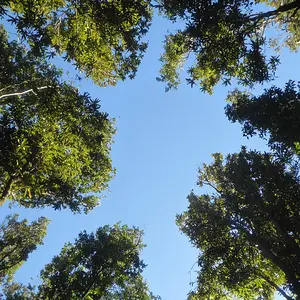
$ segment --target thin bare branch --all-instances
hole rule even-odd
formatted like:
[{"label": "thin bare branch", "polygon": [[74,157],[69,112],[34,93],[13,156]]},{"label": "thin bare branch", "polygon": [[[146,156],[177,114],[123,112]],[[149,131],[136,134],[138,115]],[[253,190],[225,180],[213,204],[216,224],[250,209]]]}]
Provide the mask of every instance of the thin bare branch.
[{"label": "thin bare branch", "polygon": [[[11,93],[2,95],[1,94],[0,99],[1,99],[17,96],[26,95],[24,94],[32,93],[36,95],[35,90],[39,91],[47,89],[53,87],[51,86],[41,86],[43,87],[39,87],[35,89],[30,89],[20,92]],[[7,104],[5,103],[1,103],[0,101],[0,105],[3,104]]]}]

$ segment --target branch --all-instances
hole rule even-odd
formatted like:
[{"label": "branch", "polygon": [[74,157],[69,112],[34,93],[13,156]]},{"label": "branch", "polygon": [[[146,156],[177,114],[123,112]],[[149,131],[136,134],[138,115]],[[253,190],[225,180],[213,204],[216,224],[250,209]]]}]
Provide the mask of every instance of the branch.
[{"label": "branch", "polygon": [[[32,92],[32,93],[36,95],[35,91],[33,90],[35,89],[30,89],[26,90],[22,92],[18,92],[14,93],[6,94],[0,96],[0,99],[2,99],[15,96],[19,96],[27,94]],[[43,90],[49,88],[53,87],[51,86],[44,86],[36,88],[37,91]],[[0,103],[0,105],[7,104],[4,102],[2,103]]]},{"label": "branch", "polygon": [[223,194],[222,190],[220,190],[211,183],[210,182],[205,180],[201,180],[201,183],[210,187],[215,190],[218,194],[223,195]]},{"label": "branch", "polygon": [[294,11],[292,15],[291,14],[291,18],[295,18],[294,17],[300,8],[300,6],[298,6]]},{"label": "branch", "polygon": [[11,85],[9,85],[5,87],[1,89],[0,88],[0,92],[2,92],[7,89],[13,86]]},{"label": "branch", "polygon": [[[1,268],[2,261],[3,263],[4,261],[7,257],[13,253],[18,249],[20,245],[16,244],[15,247],[5,254],[5,255],[1,257],[0,262],[0,270],[2,271],[8,268],[4,267],[6,268],[3,267]],[[3,252],[3,249],[2,250]]]},{"label": "branch", "polygon": [[20,258],[14,263],[9,264],[11,265],[7,265],[5,269],[3,269],[3,270],[7,269],[5,270],[8,270],[16,266],[23,261],[24,261],[24,258]]},{"label": "branch", "polygon": [[263,13],[256,14],[254,15],[250,15],[249,18],[250,21],[258,21],[262,19],[267,18],[278,15],[280,13],[281,13],[294,9],[298,10],[300,6],[300,0],[296,0],[296,1],[280,6],[278,9]]},{"label": "branch", "polygon": [[293,300],[295,299],[287,295],[283,289],[282,289],[269,278],[267,277],[269,276],[265,276],[265,275],[261,273],[258,275],[273,287],[284,297],[289,300]]}]

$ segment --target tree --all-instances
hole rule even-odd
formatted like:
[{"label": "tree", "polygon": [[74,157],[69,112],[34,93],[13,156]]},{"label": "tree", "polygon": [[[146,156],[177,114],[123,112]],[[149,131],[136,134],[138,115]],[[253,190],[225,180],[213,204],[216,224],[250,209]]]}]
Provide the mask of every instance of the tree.
[{"label": "tree", "polygon": [[181,231],[188,235],[192,243],[200,252],[198,262],[200,269],[196,291],[191,294],[191,299],[230,299],[234,296],[244,299],[255,299],[260,296],[264,299],[272,299],[275,291],[279,292],[287,299],[300,299],[300,234],[299,219],[300,205],[299,201],[300,181],[298,169],[292,166],[288,166],[271,154],[252,151],[247,152],[243,147],[240,153],[228,155],[224,161],[221,154],[214,154],[214,162],[209,165],[204,164],[203,168],[199,170],[199,187],[206,185],[212,190],[212,194],[203,194],[199,196],[192,193],[188,196],[189,204],[188,210],[176,218]]},{"label": "tree", "polygon": [[[269,56],[265,53],[265,47],[276,47],[286,45],[292,50],[296,50],[299,45],[300,35],[299,25],[300,15],[300,1],[276,1],[224,0],[211,1],[207,0],[159,0],[157,5],[165,16],[175,22],[179,20],[185,23],[185,27],[167,35],[165,42],[165,51],[161,58],[163,64],[159,80],[167,83],[167,89],[177,87],[180,82],[180,68],[189,60],[194,61],[188,71],[187,81],[192,85],[200,83],[201,89],[211,93],[214,86],[221,80],[226,84],[230,83],[233,77],[238,79],[239,83],[250,85],[257,82],[261,83],[273,78],[273,74],[279,61],[277,55]],[[277,37],[268,39],[265,34],[265,29],[272,26],[280,28],[284,36],[284,40],[276,46]]]},{"label": "tree", "polygon": [[29,224],[27,219],[18,222],[18,215],[13,215],[5,218],[5,221],[1,223],[0,228],[0,284],[3,284],[6,280],[10,281],[17,270],[27,259],[30,253],[34,251],[38,245],[41,245],[44,238],[49,220],[43,217]]},{"label": "tree", "polygon": [[226,106],[225,112],[229,120],[233,122],[240,122],[244,135],[250,137],[257,134],[261,137],[267,139],[270,147],[281,152],[285,152],[289,150],[295,150],[296,146],[295,143],[300,142],[300,86],[293,81],[289,81],[283,89],[277,87],[273,87],[264,91],[262,95],[256,96],[236,90],[230,93],[227,100],[231,103]]},{"label": "tree", "polygon": [[[143,300],[157,299],[150,294],[147,285],[143,279],[141,274],[145,266],[139,257],[140,252],[144,246],[142,243],[142,232],[136,228],[130,228],[117,224],[112,227],[108,226],[101,227],[94,233],[88,234],[85,232],[80,233],[74,244],[67,243],[61,251],[59,255],[54,257],[52,261],[41,272],[41,278],[42,282],[37,288],[33,299],[101,299],[109,300],[120,299],[129,300],[134,299],[139,300]],[[32,293],[32,287],[27,288],[17,284],[17,285],[8,285],[5,291],[7,299],[15,300],[24,298],[16,298],[25,292]]]},{"label": "tree", "polygon": [[42,207],[48,205],[56,209],[69,208],[75,212],[88,211],[97,205],[102,192],[106,187],[114,172],[110,157],[110,149],[114,132],[113,122],[106,113],[100,111],[99,100],[93,99],[86,93],[82,94],[74,87],[61,79],[61,72],[46,62],[45,57],[36,58],[33,52],[13,41],[9,43],[5,30],[0,28],[0,50],[1,54],[0,83],[0,204],[7,200],[13,200],[26,207]]},{"label": "tree", "polygon": [[83,72],[94,80],[98,85],[115,85],[117,80],[134,77],[147,46],[142,40],[148,30],[151,23],[152,11],[149,0],[128,0],[100,1],[86,0],[82,1],[74,0],[69,1],[59,0],[41,0],[37,1],[27,0],[19,0],[15,1],[0,1],[0,15],[15,25],[22,39],[30,43],[36,55],[46,52],[50,55],[63,55],[67,61],[72,62]]},{"label": "tree", "polygon": [[35,287],[30,285],[26,286],[22,284],[13,282],[11,282],[5,284],[2,289],[2,293],[0,295],[1,299],[10,300],[31,300],[35,299],[36,295],[35,290],[34,292]]}]

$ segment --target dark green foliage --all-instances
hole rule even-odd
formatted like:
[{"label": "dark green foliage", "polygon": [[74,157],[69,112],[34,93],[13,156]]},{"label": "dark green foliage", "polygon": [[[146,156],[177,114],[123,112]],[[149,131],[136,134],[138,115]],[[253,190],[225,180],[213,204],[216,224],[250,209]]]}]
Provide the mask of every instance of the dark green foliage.
[{"label": "dark green foliage", "polygon": [[264,299],[272,299],[276,291],[291,300],[288,290],[298,299],[300,295],[300,226],[300,204],[299,200],[300,190],[300,181],[298,170],[291,166],[287,167],[283,162],[270,154],[252,151],[248,152],[244,147],[240,153],[228,155],[224,161],[221,154],[214,154],[214,162],[210,165],[205,165],[199,171],[199,187],[206,185],[212,189],[212,193],[198,196],[192,193],[188,196],[189,204],[188,210],[177,218],[181,231],[188,235],[193,245],[200,251],[198,264],[200,268],[196,292],[191,294],[191,299],[231,299],[235,296],[245,299],[256,299],[260,296]]},{"label": "dark green foliage", "polygon": [[[160,299],[153,296],[149,293],[147,285],[144,281],[141,274],[145,266],[138,256],[144,245],[142,243],[142,232],[135,228],[129,228],[118,224],[112,227],[106,226],[98,229],[95,234],[80,233],[74,244],[69,243],[65,245],[59,255],[54,257],[51,263],[45,266],[41,273],[41,278],[42,282],[36,289],[33,299],[62,299],[82,299],[97,300],[101,299],[110,300],[141,300]],[[7,299],[16,300],[23,293],[27,293],[32,292],[30,287],[13,284],[6,287],[5,291]]]},{"label": "dark green foliage", "polygon": [[61,0],[17,0],[0,2],[0,14],[9,21],[16,25],[18,31],[23,39],[31,44],[36,55],[45,51],[52,55],[63,55],[67,61],[74,62],[76,66],[99,85],[114,85],[120,79],[124,80],[128,75],[131,79],[135,76],[137,68],[148,45],[141,40],[147,32],[151,22],[152,12],[149,0],[127,0],[102,1],[86,0],[82,1],[76,0],[67,1]]},{"label": "dark green foliage", "polygon": [[[293,50],[297,49],[300,38],[299,30],[300,4],[299,0],[293,1],[261,1],[239,0],[235,1],[229,0],[216,1],[204,0],[158,0],[158,6],[164,15],[175,22],[182,21],[186,24],[183,28],[172,34],[167,35],[165,42],[165,52],[161,58],[163,65],[159,80],[167,83],[167,89],[176,88],[180,82],[180,69],[186,62],[188,58],[193,61],[192,65],[188,70],[188,83],[193,85],[199,82],[202,90],[212,93],[212,88],[221,80],[225,84],[229,84],[233,77],[238,79],[239,83],[247,85],[272,79],[278,60],[276,56],[266,56],[265,49],[270,46],[274,46],[274,40],[268,40],[265,35],[265,29],[273,25],[277,26],[285,32],[285,40],[280,45],[285,44]],[[260,4],[268,4],[271,8],[265,7]],[[253,11],[262,11],[257,13]]]},{"label": "dark green foliage", "polygon": [[11,280],[13,275],[18,269],[27,259],[29,254],[35,250],[37,246],[42,244],[42,241],[46,233],[47,226],[49,222],[46,218],[40,218],[29,225],[27,220],[18,221],[18,216],[16,215],[6,217],[5,221],[0,226],[0,284],[3,284],[6,280]]},{"label": "dark green foliage", "polygon": [[98,205],[99,195],[106,187],[114,172],[111,164],[110,153],[110,148],[114,131],[113,125],[107,114],[99,111],[100,107],[98,100],[91,99],[88,94],[80,94],[76,88],[61,80],[59,71],[47,63],[43,57],[36,58],[33,53],[14,42],[8,42],[4,29],[0,29],[1,62],[0,77],[0,204],[7,200],[13,200],[26,207],[42,207],[47,205],[59,209],[69,207],[73,212],[88,211]]},{"label": "dark green foliage", "polygon": [[295,82],[289,80],[284,89],[275,87],[265,90],[263,94],[259,96],[255,96],[236,90],[228,95],[228,101],[230,102],[225,109],[227,117],[233,122],[239,122],[243,127],[243,132],[245,136],[252,136],[257,134],[261,137],[267,139],[270,146],[274,149],[283,151],[289,149],[295,149],[295,143],[300,141],[300,92],[299,85],[297,86]]}]

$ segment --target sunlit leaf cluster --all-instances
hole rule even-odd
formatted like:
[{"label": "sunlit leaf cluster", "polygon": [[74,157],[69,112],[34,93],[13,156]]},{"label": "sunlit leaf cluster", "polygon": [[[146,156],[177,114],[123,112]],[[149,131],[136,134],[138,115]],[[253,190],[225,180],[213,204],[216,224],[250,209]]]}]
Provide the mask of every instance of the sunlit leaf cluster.
[{"label": "sunlit leaf cluster", "polygon": [[80,71],[84,72],[86,76],[90,77],[100,86],[115,85],[118,80],[123,80],[128,77],[133,78],[137,72],[137,68],[148,45],[143,38],[147,32],[151,23],[152,11],[149,0],[135,0],[125,1],[121,0],[107,1],[94,1],[88,0],[84,1],[74,0],[69,1],[61,0],[39,0],[35,1],[27,0],[20,0],[16,1],[4,1],[2,5],[2,16],[15,25],[22,39],[30,43],[36,56],[46,51],[49,55],[63,55],[66,60],[75,64]]},{"label": "sunlit leaf cluster", "polygon": [[[185,24],[182,29],[178,29],[175,33],[167,34],[165,42],[165,52],[161,55],[162,66],[159,80],[167,83],[167,89],[178,87],[183,67],[188,62],[187,72],[183,75],[191,86],[199,83],[201,90],[212,93],[214,86],[221,81],[227,86],[235,77],[240,84],[251,86],[255,83],[261,83],[274,79],[274,73],[279,62],[277,53],[267,54],[266,47],[288,45],[292,50],[296,50],[299,45],[299,33],[298,20],[300,15],[299,10],[299,1],[251,1],[245,0],[233,1],[187,0],[183,1],[175,0],[159,0],[157,5],[165,16],[176,23],[180,21]],[[277,45],[275,37],[269,40],[265,33],[272,26],[278,27],[284,35],[283,41]],[[268,4],[270,8],[261,5],[257,8],[258,4]]]}]

